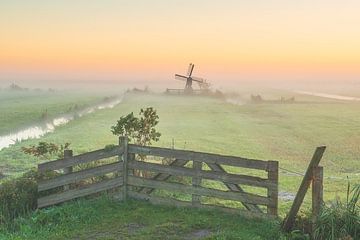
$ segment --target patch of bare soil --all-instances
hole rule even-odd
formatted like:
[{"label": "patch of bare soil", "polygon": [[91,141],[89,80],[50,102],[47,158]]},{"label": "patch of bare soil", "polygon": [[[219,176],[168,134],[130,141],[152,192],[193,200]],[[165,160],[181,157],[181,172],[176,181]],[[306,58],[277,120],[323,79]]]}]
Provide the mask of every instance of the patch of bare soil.
[{"label": "patch of bare soil", "polygon": [[74,237],[72,240],[83,240],[87,239],[92,240],[105,240],[103,239],[110,240],[118,240],[127,239],[132,236],[145,227],[145,226],[135,223],[130,223],[123,226],[119,226],[119,229],[116,230],[114,229],[102,231],[97,230],[91,231],[87,233],[84,235]]},{"label": "patch of bare soil", "polygon": [[210,237],[212,234],[211,230],[207,229],[198,229],[200,230],[196,230],[192,232],[185,236],[184,240],[191,240],[202,239]]},{"label": "patch of bare soil", "polygon": [[112,226],[111,228],[107,229],[106,227],[103,229],[96,229],[86,232],[80,234],[70,239],[75,240],[116,240],[141,239],[163,239],[192,240],[196,240],[207,239],[212,236],[211,230],[207,229],[199,229],[188,232],[180,229],[179,225],[171,223],[166,223],[162,225],[158,225],[152,230],[146,233],[148,235],[144,235],[144,233],[140,233],[146,226],[135,223],[129,223],[124,225],[120,225],[117,227]]}]

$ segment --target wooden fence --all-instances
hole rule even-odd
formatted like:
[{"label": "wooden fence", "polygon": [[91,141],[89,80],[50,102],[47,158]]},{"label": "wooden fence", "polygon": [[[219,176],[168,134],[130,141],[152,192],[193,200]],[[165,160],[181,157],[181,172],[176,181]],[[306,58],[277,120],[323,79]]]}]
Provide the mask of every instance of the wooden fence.
[{"label": "wooden fence", "polygon": [[320,210],[321,206],[323,203],[323,167],[319,166],[321,160],[326,149],[326,146],[320,146],[322,147],[317,147],[309,164],[299,188],[295,198],[293,202],[289,212],[283,222],[282,226],[283,230],[289,232],[292,228],[295,222],[296,217],[310,185],[312,185],[312,220],[314,224]]},{"label": "wooden fence", "polygon": [[[276,216],[278,209],[278,161],[263,161],[215,154],[155,147],[147,147],[129,144],[126,138],[120,138],[119,145],[109,149],[103,149],[79,155],[73,157],[71,150],[65,150],[64,159],[38,164],[39,172],[56,171],[56,176],[39,182],[38,187],[41,196],[38,200],[38,207],[41,208],[107,190],[114,189],[123,200],[130,198],[141,199],[157,204],[169,204],[179,206],[190,206],[202,208],[218,208],[228,211],[245,213],[252,216]],[[218,199],[235,201],[234,208],[219,206],[214,205],[212,200],[210,205],[208,199]],[[239,170],[228,171],[239,167],[244,171],[248,169],[260,173],[252,175],[239,174]],[[185,196],[192,196],[187,199],[179,200],[168,196],[180,193]],[[159,160],[147,161],[139,161],[145,156],[155,156]],[[209,180],[219,183],[219,188],[212,187],[205,183]],[[266,194],[248,192],[255,189],[262,189]],[[246,209],[240,210],[236,202],[241,203]]]}]

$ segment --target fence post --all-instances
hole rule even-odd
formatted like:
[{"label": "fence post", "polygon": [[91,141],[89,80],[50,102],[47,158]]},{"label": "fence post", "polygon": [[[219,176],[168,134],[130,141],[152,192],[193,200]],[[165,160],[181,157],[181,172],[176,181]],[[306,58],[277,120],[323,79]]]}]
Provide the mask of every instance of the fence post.
[{"label": "fence post", "polygon": [[320,212],[321,206],[323,202],[323,168],[322,166],[318,166],[313,169],[312,191],[312,212],[313,230],[315,225],[314,224]]},{"label": "fence post", "polygon": [[[123,136],[119,137],[119,144],[121,148],[121,145],[124,149],[123,156],[122,154],[123,168],[123,200],[126,201],[127,199],[127,193],[128,183],[127,185],[128,179],[128,140],[127,136]],[[121,158],[121,154],[119,157]]]},{"label": "fence post", "polygon": [[267,205],[267,213],[271,215],[277,216],[278,212],[278,162],[276,161],[268,161],[268,180],[276,186],[274,187],[268,187],[268,191],[267,194],[271,201],[271,205]]},{"label": "fence post", "polygon": [[[67,159],[72,157],[73,155],[73,151],[71,150],[66,149],[65,151],[64,149],[64,159]],[[73,172],[73,167],[72,166],[64,168],[63,172],[65,173],[63,174],[68,174]],[[70,189],[70,185],[64,185],[63,190],[66,191]]]},{"label": "fence post", "polygon": [[[192,186],[196,188],[197,187],[201,185],[201,178],[199,176],[199,172],[201,171],[202,167],[202,162],[194,161],[193,162],[193,168],[196,172],[197,174],[196,178],[194,175],[192,178]],[[195,206],[199,206],[200,204],[200,200],[201,196],[193,194],[192,197],[192,205]]]},{"label": "fence post", "polygon": [[304,199],[306,193],[311,183],[313,174],[313,169],[318,166],[319,163],[325,151],[326,147],[327,146],[320,146],[322,147],[317,147],[314,153],[301,184],[293,202],[293,203],[289,212],[283,223],[282,227],[284,231],[290,231],[295,221],[296,216]]}]

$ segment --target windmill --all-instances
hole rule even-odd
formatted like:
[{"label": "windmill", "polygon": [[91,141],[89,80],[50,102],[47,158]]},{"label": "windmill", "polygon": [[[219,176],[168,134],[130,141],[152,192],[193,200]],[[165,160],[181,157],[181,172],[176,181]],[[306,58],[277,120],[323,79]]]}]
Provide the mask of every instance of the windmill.
[{"label": "windmill", "polygon": [[185,93],[192,93],[194,92],[193,87],[193,82],[195,82],[199,85],[200,91],[205,91],[209,90],[210,85],[205,79],[197,77],[192,76],[192,75],[194,68],[194,64],[190,63],[189,66],[186,76],[178,74],[175,74],[175,79],[179,80],[184,81],[186,82],[184,90]]}]

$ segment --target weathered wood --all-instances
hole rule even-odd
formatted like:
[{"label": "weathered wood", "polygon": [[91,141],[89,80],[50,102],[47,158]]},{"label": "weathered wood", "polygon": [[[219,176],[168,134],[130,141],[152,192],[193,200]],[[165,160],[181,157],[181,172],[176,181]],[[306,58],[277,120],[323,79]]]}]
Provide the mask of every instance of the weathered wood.
[{"label": "weathered wood", "polygon": [[[167,173],[159,173],[152,178],[152,179],[161,181],[165,181],[169,179],[172,175],[168,173],[167,169],[165,170],[163,171]],[[187,164],[188,162],[188,160],[176,159],[170,163],[169,166],[173,166],[170,169],[172,168],[181,167]],[[140,192],[150,194],[154,191],[154,188],[142,188],[138,191]],[[135,161],[130,164],[137,163]],[[157,170],[160,172],[161,172],[161,170]],[[165,164],[164,166],[166,166]],[[148,170],[150,170],[149,168]]]},{"label": "weathered wood", "polygon": [[268,173],[268,178],[270,182],[271,180],[276,187],[277,188],[268,188],[268,189],[267,193],[269,198],[270,198],[273,203],[272,206],[267,206],[267,213],[272,215],[277,216],[278,212],[278,167],[278,162],[276,161],[271,161],[269,162]]},{"label": "weathered wood", "polygon": [[101,176],[105,174],[117,171],[122,171],[123,165],[122,163],[116,162],[115,163],[109,164],[104,165],[93,168],[83,170],[64,175],[59,176],[52,179],[42,181],[38,182],[38,191],[43,191],[51,189],[57,187],[72,183],[85,179],[98,176]]},{"label": "weathered wood", "polygon": [[[73,155],[73,151],[71,150],[66,149],[65,151],[64,149],[64,159],[70,159]],[[67,167],[65,167],[63,172],[65,173],[63,174],[68,174],[72,173],[73,169],[73,167],[71,166]],[[66,191],[70,189],[70,185],[64,185],[63,189]]]},{"label": "weathered wood", "polygon": [[[130,168],[129,163],[137,161],[136,160],[136,155],[132,153],[128,153],[128,170],[130,170]],[[133,175],[135,175],[135,171],[133,168],[132,171],[129,171],[128,174]]]},{"label": "weathered wood", "polygon": [[323,146],[317,148],[308,167],[304,177],[302,181],[296,196],[289,212],[283,223],[282,227],[284,231],[290,231],[293,226],[297,214],[304,199],[306,193],[310,185],[312,179],[313,171],[314,168],[317,167],[324,153],[326,148],[327,147]]},{"label": "weathered wood", "polygon": [[[245,192],[237,183],[247,184],[247,182],[245,182],[229,181],[232,183],[226,182],[228,181],[223,181],[224,185],[231,191],[236,192],[246,193]],[[208,163],[207,165],[214,171],[216,172],[216,174],[220,176],[222,174],[226,173],[226,172],[222,166],[218,164],[212,164]],[[241,202],[245,208],[251,211],[259,213],[262,213],[262,211],[258,206],[254,204],[250,204],[245,202]],[[255,182],[261,182],[265,179],[259,179],[261,178],[256,179],[256,177],[247,176],[243,176],[245,177],[245,179],[251,180],[249,179],[255,180]],[[242,178],[244,177],[237,175],[237,179]],[[252,182],[252,186],[256,186],[254,183],[254,182]],[[267,186],[270,187],[272,186]]]},{"label": "weathered wood", "polygon": [[123,182],[122,176],[118,178],[115,178],[110,180],[104,181],[90,185],[80,189],[75,189],[43,197],[38,199],[37,204],[38,204],[38,208],[41,208],[60,203],[74,199],[103,191],[122,186]]},{"label": "weathered wood", "polygon": [[123,136],[119,138],[119,144],[124,150],[124,152],[122,156],[123,164],[123,185],[124,183],[123,190],[123,200],[126,201],[127,201],[128,180],[128,140],[127,136]]},{"label": "weathered wood", "polygon": [[[132,176],[135,175],[135,171],[134,169],[130,170],[129,163],[136,161],[136,155],[132,153],[128,153],[128,169],[127,174]],[[132,188],[131,186],[127,188],[128,192],[130,190],[133,190],[133,186]]]},{"label": "weathered wood", "polygon": [[122,154],[124,150],[123,149],[122,147],[114,147],[116,148],[110,150],[104,149],[102,149],[82,154],[66,159],[61,159],[53,161],[43,163],[38,165],[38,170],[41,172],[60,169],[72,166],[89,162],[97,160],[111,157]]},{"label": "weathered wood", "polygon": [[[200,173],[202,168],[202,164],[201,162],[193,161],[193,170],[195,174],[192,178],[192,185],[195,189],[196,188],[200,186],[201,186],[201,178]],[[201,201],[201,196],[199,195],[193,194],[192,197],[192,204],[193,206],[197,206],[200,205]]]},{"label": "weathered wood", "polygon": [[[191,202],[178,200],[177,199],[160,197],[131,191],[128,192],[129,197],[133,198],[134,199],[147,201],[155,205],[165,205],[177,207],[194,207]],[[213,205],[207,204],[200,204],[195,207],[198,208],[212,210],[221,211],[233,214],[240,214],[246,217],[253,218],[272,218],[269,215],[258,212],[252,212],[244,210]]]},{"label": "weathered wood", "polygon": [[194,188],[193,186],[176,183],[165,182],[149,179],[142,178],[138,177],[130,176],[128,178],[128,184],[130,185],[143,187],[158,188],[170,191],[174,191],[189,194],[193,194],[205,196],[209,197],[213,197],[243,202],[264,205],[272,204],[269,198],[260,196],[255,194],[235,192],[224,191],[213,189],[201,187]]},{"label": "weathered wood", "polygon": [[140,154],[158,156],[171,158],[191,160],[208,163],[214,163],[234,166],[254,169],[267,170],[268,166],[268,161],[257,160],[238,157],[228,156],[216,154],[207,153],[191,151],[183,150],[179,150],[163,148],[155,147],[144,146],[140,146],[129,144],[129,153],[133,153]]},{"label": "weathered wood", "polygon": [[323,168],[322,166],[318,166],[313,169],[312,191],[312,219],[314,224],[317,218],[318,218],[323,201]]},{"label": "weathered wood", "polygon": [[[202,178],[221,181],[225,183],[241,184],[246,185],[267,188],[276,188],[276,184],[266,179],[258,177],[226,173],[221,167],[219,164],[217,168],[213,166],[212,169],[214,171],[205,171],[207,170],[195,171],[194,169],[172,165],[165,165],[153,163],[137,161],[132,161],[134,162],[129,163],[129,168],[134,169],[145,170],[157,172],[168,173],[165,175],[169,176],[173,175],[180,176],[185,176],[194,177],[198,176]],[[166,180],[165,178],[160,180]],[[188,161],[184,161],[183,163]]]},{"label": "weathered wood", "polygon": [[[39,183],[38,191],[43,191],[61,186],[65,186],[72,183],[85,179],[106,174],[112,172],[123,172],[122,176],[109,180],[93,184],[80,189],[72,189],[61,193],[55,194],[38,199],[38,206],[43,207],[48,206],[116,187],[123,186],[121,189],[121,199],[125,200],[135,194],[141,195],[150,199],[161,200],[157,197],[147,195],[155,189],[162,189],[170,191],[180,192],[192,195],[192,201],[184,204],[206,208],[211,206],[201,204],[201,196],[213,197],[232,200],[242,202],[245,207],[250,210],[249,214],[261,215],[262,211],[257,205],[266,205],[270,209],[277,209],[277,199],[274,201],[275,191],[277,193],[277,181],[270,173],[270,169],[272,169],[272,162],[206,153],[153,147],[146,147],[129,144],[127,137],[120,137],[118,146],[111,150],[102,149],[72,157],[69,153],[64,154],[64,159],[58,160],[38,165],[41,172],[49,170],[55,170],[65,168],[69,169],[72,166],[118,155],[119,157],[119,162],[109,164],[76,172],[68,172],[67,174],[48,180]],[[220,164],[269,171],[269,179],[257,177],[227,173]],[[153,163],[136,161],[135,154],[152,155],[176,159],[169,165],[165,165]],[[223,191],[215,189],[206,188],[200,185],[202,178],[220,181],[231,191]],[[254,194],[244,192],[238,184],[267,188],[268,190],[268,197],[261,196]],[[186,185],[178,183],[164,182],[174,175],[192,177],[192,185]],[[159,172],[151,179],[133,176],[128,169],[135,169],[155,172]],[[202,170],[202,162],[207,163],[211,170]],[[190,160],[193,160],[193,168],[188,168],[184,167]],[[133,185],[137,190],[141,189],[136,194],[133,190]]]}]

